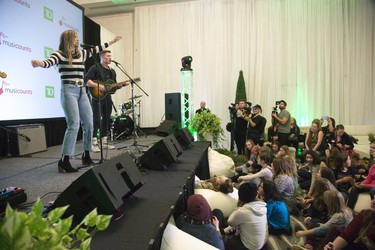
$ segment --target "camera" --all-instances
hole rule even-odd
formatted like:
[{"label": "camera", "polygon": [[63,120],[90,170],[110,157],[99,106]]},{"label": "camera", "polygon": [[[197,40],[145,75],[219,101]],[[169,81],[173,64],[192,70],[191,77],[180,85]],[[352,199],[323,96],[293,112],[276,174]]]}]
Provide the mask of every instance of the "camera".
[{"label": "camera", "polygon": [[277,110],[280,103],[280,101],[276,101],[275,103],[275,107],[272,108],[272,114],[277,114]]},{"label": "camera", "polygon": [[236,111],[237,111],[235,106],[237,105],[235,103],[231,103],[231,107],[230,105],[228,108],[231,114],[232,113],[236,113]]}]

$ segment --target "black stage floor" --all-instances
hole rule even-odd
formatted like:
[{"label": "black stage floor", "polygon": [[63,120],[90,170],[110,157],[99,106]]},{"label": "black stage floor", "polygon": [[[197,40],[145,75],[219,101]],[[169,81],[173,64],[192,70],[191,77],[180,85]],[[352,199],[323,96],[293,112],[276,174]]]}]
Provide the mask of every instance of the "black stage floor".
[{"label": "black stage floor", "polygon": [[[158,249],[163,228],[171,213],[171,208],[175,206],[174,212],[178,212],[179,207],[184,206],[184,197],[193,191],[189,181],[195,174],[203,179],[207,177],[208,167],[207,150],[209,146],[209,142],[193,142],[191,146],[183,151],[182,155],[178,157],[177,162],[170,165],[167,170],[154,170],[139,168],[141,179],[144,184],[132,195],[126,198],[120,208],[123,212],[123,218],[111,222],[110,226],[103,232],[99,232],[92,238],[91,249]],[[35,201],[38,197],[42,197],[43,204],[47,204],[53,200],[84,173],[94,167],[80,169],[78,173],[58,174],[57,165],[60,155],[60,146],[50,147],[46,151],[18,157],[4,157],[0,159],[0,187],[16,186],[25,189],[28,197],[27,202]],[[145,152],[154,146],[162,137],[152,135],[145,137],[115,141],[116,149],[102,152],[105,159],[104,164],[110,164],[113,157],[128,154],[137,161]],[[78,142],[76,148],[76,157],[71,160],[73,167],[79,167],[82,144]],[[91,155],[95,162],[100,159],[100,153],[96,153]],[[137,147],[133,146],[136,141]]]}]

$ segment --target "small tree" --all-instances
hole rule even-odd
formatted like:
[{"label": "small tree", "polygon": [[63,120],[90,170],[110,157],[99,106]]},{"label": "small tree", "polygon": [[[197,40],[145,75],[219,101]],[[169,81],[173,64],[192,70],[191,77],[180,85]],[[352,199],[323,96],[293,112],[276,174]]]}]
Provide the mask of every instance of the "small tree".
[{"label": "small tree", "polygon": [[246,101],[247,99],[246,91],[245,82],[243,75],[243,71],[241,70],[240,70],[238,79],[237,84],[236,92],[235,103],[237,103],[242,99]]}]

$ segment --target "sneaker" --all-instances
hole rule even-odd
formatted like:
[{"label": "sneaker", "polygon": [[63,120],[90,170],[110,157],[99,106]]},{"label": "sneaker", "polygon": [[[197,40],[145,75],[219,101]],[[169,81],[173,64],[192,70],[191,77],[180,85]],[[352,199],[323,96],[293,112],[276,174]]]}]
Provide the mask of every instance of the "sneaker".
[{"label": "sneaker", "polygon": [[111,144],[108,144],[108,142],[107,137],[103,137],[102,140],[103,148],[111,150],[111,149],[115,149],[115,146]]},{"label": "sneaker", "polygon": [[100,152],[100,149],[98,145],[92,145],[91,151],[95,153]]},{"label": "sneaker", "polygon": [[98,141],[96,137],[93,137],[92,140],[92,146],[91,151],[95,153],[98,152],[100,152],[100,149],[98,145]]},{"label": "sneaker", "polygon": [[110,150],[115,149],[115,146],[111,144],[105,143],[103,143],[103,148],[105,149],[109,149]]}]

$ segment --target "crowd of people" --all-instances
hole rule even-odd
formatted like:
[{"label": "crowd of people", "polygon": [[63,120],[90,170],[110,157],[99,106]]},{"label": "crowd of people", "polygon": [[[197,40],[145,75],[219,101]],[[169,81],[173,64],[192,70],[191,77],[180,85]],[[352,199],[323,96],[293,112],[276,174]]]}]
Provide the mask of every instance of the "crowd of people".
[{"label": "crowd of people", "polygon": [[[224,218],[223,214],[218,208],[208,208],[212,217],[205,222],[189,223],[190,214],[189,203],[187,212],[182,216],[177,224],[182,230],[189,232],[187,224],[192,225],[210,224],[210,232],[202,233],[198,226],[194,226],[194,236],[220,249],[267,249],[268,235],[284,235],[299,238],[304,237],[303,245],[290,246],[290,249],[375,249],[375,165],[373,161],[375,154],[375,141],[370,144],[370,159],[366,164],[355,151],[351,137],[346,133],[343,125],[335,125],[335,120],[329,116],[313,120],[310,129],[303,140],[300,136],[300,131],[295,120],[286,109],[287,104],[283,100],[279,102],[280,113],[274,112],[272,116],[273,122],[270,144],[262,143],[264,127],[260,130],[255,129],[260,123],[261,109],[260,105],[253,106],[251,113],[245,109],[246,101],[239,101],[236,114],[235,140],[239,154],[244,155],[244,162],[236,164],[236,173],[233,177],[219,176],[212,179],[199,181],[200,188],[207,188],[226,194],[233,192],[234,187],[238,188],[238,198],[237,207],[228,218]],[[370,197],[372,203],[366,205],[371,208],[355,213],[354,209],[360,193],[367,193]],[[301,159],[296,159],[295,151],[290,149],[295,146],[293,137],[305,144]],[[305,223],[306,230],[300,229],[292,230],[290,217],[292,214]],[[198,200],[204,200],[203,196]]]}]

